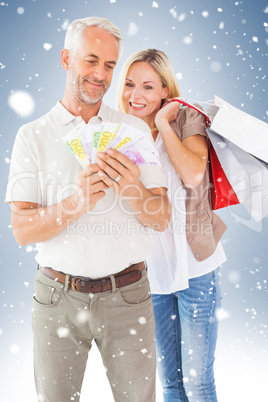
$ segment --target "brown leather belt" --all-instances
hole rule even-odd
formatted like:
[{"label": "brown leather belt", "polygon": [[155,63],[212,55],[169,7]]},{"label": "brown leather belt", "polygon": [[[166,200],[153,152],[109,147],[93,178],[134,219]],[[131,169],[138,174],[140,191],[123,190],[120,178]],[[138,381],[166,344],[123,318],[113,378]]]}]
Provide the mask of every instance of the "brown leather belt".
[{"label": "brown leather belt", "polygon": [[[69,276],[69,287],[74,291],[89,293],[95,293],[104,292],[108,291],[112,289],[112,283],[110,277],[105,277],[97,279],[93,279],[85,277],[73,276]],[[113,275],[115,279],[116,289],[136,282],[140,280],[142,276],[142,272],[145,267],[144,261],[137,263],[132,265],[116,274]],[[64,285],[66,276],[63,272],[55,270],[49,267],[45,267],[39,266],[38,269],[48,277]]]}]

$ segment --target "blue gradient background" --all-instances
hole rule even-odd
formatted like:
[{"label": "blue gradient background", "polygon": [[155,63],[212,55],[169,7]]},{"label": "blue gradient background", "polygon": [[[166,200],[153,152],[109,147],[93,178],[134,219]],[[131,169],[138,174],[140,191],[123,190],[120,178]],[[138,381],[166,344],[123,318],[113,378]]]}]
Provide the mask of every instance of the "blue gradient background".
[{"label": "blue gradient background", "polygon": [[[157,0],[157,6],[152,0],[114,1],[105,0],[91,1],[12,0],[0,2],[0,25],[1,29],[0,60],[1,119],[0,132],[1,156],[0,160],[2,181],[1,190],[1,227],[0,231],[1,251],[0,356],[1,400],[8,402],[24,401],[31,402],[36,400],[33,382],[32,359],[31,311],[34,276],[36,272],[35,251],[25,247],[19,247],[13,238],[10,226],[10,209],[3,203],[9,168],[8,162],[17,130],[21,125],[46,113],[63,95],[66,75],[60,64],[60,52],[63,46],[65,31],[62,27],[65,21],[94,15],[109,18],[120,28],[124,41],[124,53],[115,71],[113,83],[104,101],[115,108],[116,83],[122,62],[131,54],[142,48],[155,47],[166,52],[172,62],[175,73],[181,73],[183,78],[179,82],[184,96],[190,99],[201,101],[213,99],[215,94],[248,113],[266,122],[268,117],[267,94],[267,59],[268,3],[264,1],[208,1]],[[257,224],[250,219],[241,205],[218,212],[229,226],[223,240],[228,260],[222,268],[223,316],[221,321],[215,369],[220,402],[253,401],[267,401],[268,387],[267,383],[268,365],[267,334],[267,293],[268,231],[267,218]],[[81,402],[89,400],[100,401],[112,399],[99,356],[93,351],[90,366],[86,374]],[[24,90],[30,93],[35,101],[35,110],[28,118],[19,117],[7,104],[11,91]],[[128,35],[129,23],[135,23],[139,30],[135,35]],[[52,48],[47,52],[43,47],[44,42],[52,44]],[[184,44],[184,37],[192,38],[192,44]],[[177,17],[185,13],[185,19],[180,22]],[[24,14],[17,13],[18,7],[23,7]],[[215,61],[220,69],[216,72],[213,68]],[[158,401],[162,400],[158,383]],[[93,399],[87,398],[87,392],[93,395]],[[224,21],[224,29],[218,28]],[[206,10],[209,16],[201,15]]]}]

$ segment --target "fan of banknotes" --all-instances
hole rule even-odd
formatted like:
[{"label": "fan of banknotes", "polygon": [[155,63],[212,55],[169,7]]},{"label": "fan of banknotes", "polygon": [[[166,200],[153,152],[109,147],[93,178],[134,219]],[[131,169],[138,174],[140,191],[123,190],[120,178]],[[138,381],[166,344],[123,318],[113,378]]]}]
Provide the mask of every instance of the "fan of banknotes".
[{"label": "fan of banknotes", "polygon": [[115,149],[125,155],[138,166],[145,165],[161,165],[157,157],[158,153],[148,138],[148,134],[131,126],[124,123],[118,123],[102,122],[98,124],[87,124],[83,122],[68,133],[63,139],[68,146],[69,146],[80,163],[84,167],[89,164],[96,163],[98,152],[105,152],[111,148]]}]

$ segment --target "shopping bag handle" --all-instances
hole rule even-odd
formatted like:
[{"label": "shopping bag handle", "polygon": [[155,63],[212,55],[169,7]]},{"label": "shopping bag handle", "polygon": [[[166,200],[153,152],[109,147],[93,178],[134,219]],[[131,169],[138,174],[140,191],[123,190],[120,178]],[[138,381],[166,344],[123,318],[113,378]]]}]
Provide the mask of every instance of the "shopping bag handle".
[{"label": "shopping bag handle", "polygon": [[180,97],[176,97],[178,98],[173,98],[172,101],[176,101],[185,106],[187,106],[197,111],[202,114],[205,118],[206,122],[206,127],[209,128],[211,124],[211,119],[208,113],[205,112],[199,108],[192,104],[187,101],[188,100]]}]

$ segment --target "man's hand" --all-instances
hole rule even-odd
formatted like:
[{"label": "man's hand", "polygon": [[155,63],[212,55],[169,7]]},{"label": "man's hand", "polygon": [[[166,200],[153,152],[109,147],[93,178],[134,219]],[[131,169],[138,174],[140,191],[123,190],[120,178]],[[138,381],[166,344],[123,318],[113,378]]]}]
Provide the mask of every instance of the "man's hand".
[{"label": "man's hand", "polygon": [[78,184],[76,192],[72,195],[56,204],[47,207],[43,207],[39,204],[27,202],[12,202],[12,227],[15,238],[20,245],[24,245],[32,243],[41,242],[51,239],[66,228],[69,224],[69,222],[77,219],[86,212],[94,209],[98,201],[105,196],[104,190],[109,187],[100,179],[97,173],[100,168],[96,165],[89,165],[81,171],[78,176]]},{"label": "man's hand", "polygon": [[98,153],[98,157],[97,164],[99,168],[98,174],[99,178],[109,187],[111,187],[116,194],[120,196],[127,197],[131,197],[136,196],[140,194],[139,186],[140,180],[140,171],[139,167],[126,156],[114,149],[108,149],[107,154],[102,152]]},{"label": "man's hand", "polygon": [[159,231],[163,231],[167,228],[170,218],[170,206],[167,195],[166,188],[158,188],[146,189],[140,180],[140,168],[127,157],[116,150],[111,149],[104,153],[99,153],[98,156],[97,164],[100,168],[98,175],[108,187],[112,188],[115,193],[126,200],[132,210],[135,214],[137,218],[144,226],[152,228]]},{"label": "man's hand", "polygon": [[95,164],[90,164],[81,171],[78,176],[78,185],[81,190],[78,195],[81,201],[84,205],[85,212],[93,210],[100,199],[104,198],[105,194],[104,190],[109,188],[101,178],[98,174],[100,170],[99,166]]}]

